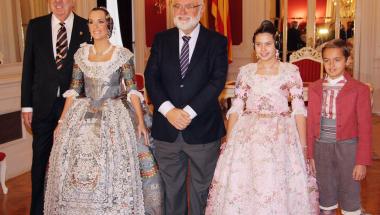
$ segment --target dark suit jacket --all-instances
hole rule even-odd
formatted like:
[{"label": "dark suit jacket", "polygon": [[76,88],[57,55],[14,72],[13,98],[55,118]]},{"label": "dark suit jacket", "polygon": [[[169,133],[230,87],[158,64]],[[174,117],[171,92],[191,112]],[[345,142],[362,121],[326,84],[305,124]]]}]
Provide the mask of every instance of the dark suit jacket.
[{"label": "dark suit jacket", "polygon": [[173,28],[157,34],[154,40],[150,55],[145,72],[146,88],[154,107],[152,131],[152,136],[156,139],[168,142],[173,142],[176,140],[179,130],[172,126],[162,114],[158,112],[158,109],[163,102],[170,101],[176,108],[183,108],[188,104],[198,115],[193,119],[191,123],[182,133],[184,140],[189,144],[202,144],[211,142],[219,139],[226,134],[223,119],[218,101],[218,97],[224,87],[228,68],[227,47],[227,40],[224,36],[200,26],[200,31],[187,73],[183,80],[180,74],[179,49],[179,32],[177,28]]},{"label": "dark suit jacket", "polygon": [[33,107],[33,120],[37,119],[37,120],[45,118],[50,112],[55,100],[56,100],[58,87],[60,87],[60,93],[63,94],[69,87],[71,79],[73,66],[73,56],[81,43],[89,41],[89,32],[86,20],[74,14],[74,19],[72,33],[67,56],[64,60],[63,70],[58,72],[54,57],[52,39],[51,18],[52,14],[51,14],[30,20],[27,30],[24,55],[22,79],[21,92],[21,107]]}]

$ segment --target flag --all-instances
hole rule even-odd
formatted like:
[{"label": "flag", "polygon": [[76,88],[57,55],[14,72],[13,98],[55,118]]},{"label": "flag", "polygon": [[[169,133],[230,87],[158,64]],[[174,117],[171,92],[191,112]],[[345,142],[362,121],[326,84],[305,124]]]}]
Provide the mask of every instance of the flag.
[{"label": "flag", "polygon": [[212,0],[211,5],[211,13],[212,15],[215,19],[215,30],[221,34],[227,37],[228,41],[228,58],[229,62],[232,62],[232,45],[231,26],[230,21],[229,4],[229,0]]},{"label": "flag", "polygon": [[208,8],[208,1],[205,1],[203,7],[204,7],[204,11],[203,15],[200,20],[201,23],[204,27],[209,28],[208,12],[209,11]]}]

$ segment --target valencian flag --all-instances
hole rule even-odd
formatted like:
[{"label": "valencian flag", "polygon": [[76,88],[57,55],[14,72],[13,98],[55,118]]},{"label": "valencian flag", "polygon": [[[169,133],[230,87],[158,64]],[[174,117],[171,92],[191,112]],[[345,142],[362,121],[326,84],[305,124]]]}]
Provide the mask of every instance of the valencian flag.
[{"label": "valencian flag", "polygon": [[232,47],[231,26],[230,21],[229,4],[229,0],[212,0],[211,5],[211,13],[212,15],[215,19],[215,31],[216,31],[223,35],[227,37],[228,41],[228,58],[229,62],[232,62]]}]

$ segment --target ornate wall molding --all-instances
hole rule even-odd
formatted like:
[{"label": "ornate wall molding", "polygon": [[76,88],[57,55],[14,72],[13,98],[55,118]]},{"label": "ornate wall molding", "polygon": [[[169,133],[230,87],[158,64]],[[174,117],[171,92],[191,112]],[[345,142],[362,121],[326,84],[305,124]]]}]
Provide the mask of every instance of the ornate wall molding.
[{"label": "ornate wall molding", "polygon": [[309,47],[304,47],[294,52],[290,55],[290,62],[297,61],[305,59],[311,59],[318,62],[322,63],[322,58],[321,53],[313,48]]}]

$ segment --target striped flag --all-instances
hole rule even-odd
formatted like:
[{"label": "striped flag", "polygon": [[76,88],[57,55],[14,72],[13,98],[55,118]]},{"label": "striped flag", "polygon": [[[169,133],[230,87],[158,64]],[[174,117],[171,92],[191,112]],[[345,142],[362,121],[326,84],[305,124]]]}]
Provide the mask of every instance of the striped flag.
[{"label": "striped flag", "polygon": [[231,28],[230,19],[229,4],[229,0],[212,0],[211,5],[211,13],[212,15],[215,19],[215,30],[228,38],[228,59],[231,64],[232,60],[232,43]]},{"label": "striped flag", "polygon": [[209,28],[209,19],[208,14],[209,16],[209,11],[208,9],[209,5],[208,1],[204,1],[203,8],[204,6],[204,12],[200,20],[201,23],[204,27]]}]

